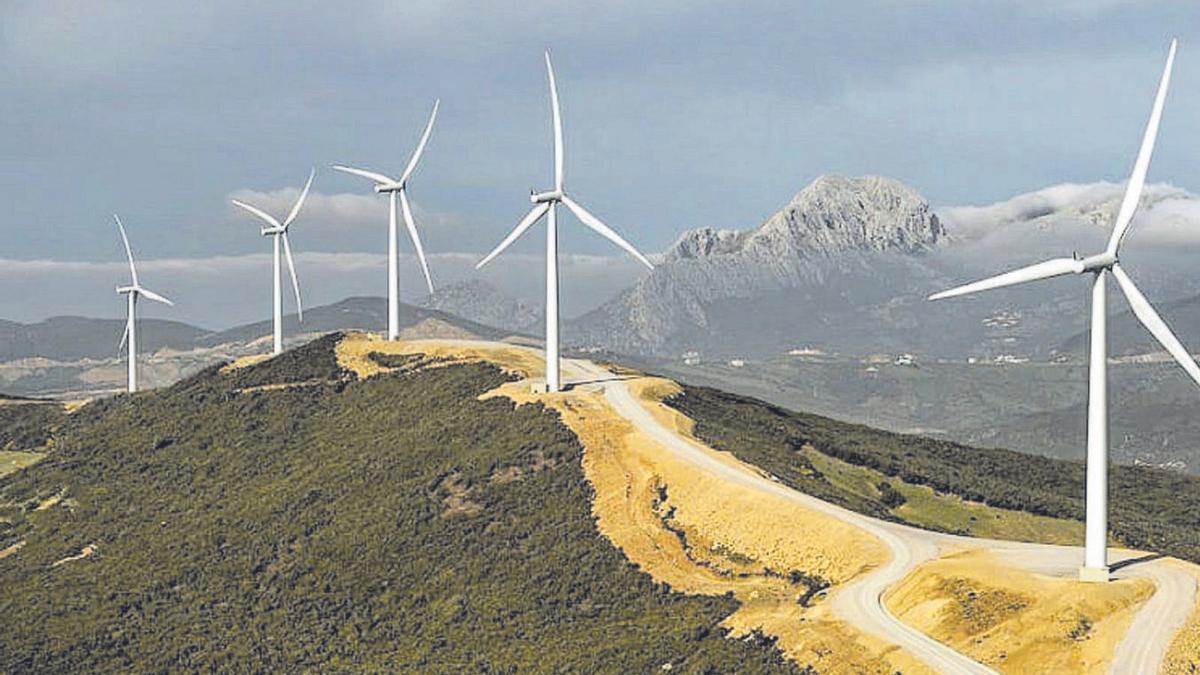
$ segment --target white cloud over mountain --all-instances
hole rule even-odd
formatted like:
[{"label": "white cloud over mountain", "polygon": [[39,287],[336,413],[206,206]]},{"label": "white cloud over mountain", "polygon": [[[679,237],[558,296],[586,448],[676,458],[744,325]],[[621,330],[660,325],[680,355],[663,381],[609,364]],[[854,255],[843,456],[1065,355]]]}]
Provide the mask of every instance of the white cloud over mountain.
[{"label": "white cloud over mountain", "polygon": [[[963,239],[980,241],[1005,236],[1009,232],[1032,228],[1053,236],[1055,230],[1066,232],[1080,226],[1087,226],[1106,234],[1111,226],[1124,193],[1124,184],[1097,182],[1058,184],[985,206],[963,206],[945,207],[938,210],[951,235]],[[1130,241],[1140,247],[1166,247],[1184,244],[1200,244],[1200,198],[1184,189],[1160,183],[1147,186],[1130,235]]]}]

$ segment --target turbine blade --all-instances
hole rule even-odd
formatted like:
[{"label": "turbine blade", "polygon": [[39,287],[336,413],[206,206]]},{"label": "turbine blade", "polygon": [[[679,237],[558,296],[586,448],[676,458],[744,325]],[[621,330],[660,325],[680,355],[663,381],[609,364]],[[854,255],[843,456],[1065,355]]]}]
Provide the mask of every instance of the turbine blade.
[{"label": "turbine blade", "polygon": [[1190,354],[1118,264],[1112,267],[1113,274],[1126,297],[1135,315],[1139,320],[1195,382],[1200,386],[1200,368]]},{"label": "turbine blade", "polygon": [[434,101],[435,102],[430,116],[417,147],[410,159],[403,173],[401,178],[398,182],[402,184],[406,183],[412,174],[422,156],[430,136],[438,111],[440,104],[440,99]]},{"label": "turbine blade", "polygon": [[131,317],[127,317],[127,321],[125,323],[123,333],[117,349],[117,355],[119,356],[121,352],[125,349],[129,335]]},{"label": "turbine blade", "polygon": [[373,181],[380,184],[390,184],[396,182],[391,178],[382,174],[375,172],[342,165],[333,165],[332,168],[337,171],[362,177]]},{"label": "turbine blade", "polygon": [[298,280],[293,257],[287,232],[286,231],[276,236],[281,236],[286,259],[294,292],[297,305],[298,320],[302,322],[303,318],[303,314],[300,289],[298,284]]},{"label": "turbine blade", "polygon": [[277,219],[258,208],[238,200],[230,200],[233,204],[245,210],[263,220],[273,227],[277,228],[282,226]]},{"label": "turbine blade", "polygon": [[564,183],[564,160],[563,133],[559,98],[556,84],[556,80],[548,49],[545,53],[545,60],[547,69],[552,108],[554,139],[555,181],[556,190],[562,191]]},{"label": "turbine blade", "polygon": [[118,216],[114,214],[114,219],[119,229],[127,256],[129,263],[131,273],[132,285],[137,287],[138,283],[138,278],[134,261],[127,235],[122,223]]},{"label": "turbine blade", "polygon": [[170,306],[174,306],[174,303],[168,299],[158,294],[141,287],[138,287],[135,292],[151,300],[165,304]]},{"label": "turbine blade", "polygon": [[631,255],[637,260],[650,269],[654,269],[653,264],[631,245],[605,224],[569,197],[564,196],[562,201],[575,215],[581,221],[590,228],[611,241]]},{"label": "turbine blade", "polygon": [[1144,132],[1141,146],[1118,213],[1107,249],[1109,253],[1115,254],[1127,232],[1139,204],[1158,131],[1166,95],[1168,90],[1177,47],[1177,40],[1173,39],[1169,51],[1147,126]]},{"label": "turbine blade", "polygon": [[968,284],[930,295],[928,300],[937,300],[1003,287],[1070,274],[1079,274],[1085,270],[1082,261],[1072,258],[1058,258],[1039,263]]},{"label": "turbine blade", "polygon": [[282,227],[286,228],[292,223],[297,216],[308,194],[315,175],[315,169],[312,169],[301,193],[287,217],[283,222]]},{"label": "turbine blade", "polygon": [[550,206],[548,202],[543,202],[535,205],[533,207],[508,236],[490,253],[476,265],[476,269],[480,269],[498,255],[504,250],[542,217],[548,210]]},{"label": "turbine blade", "polygon": [[414,245],[415,250],[424,274],[430,294],[433,294],[433,286],[429,268],[425,255],[420,237],[416,228],[409,202],[406,195],[406,189],[401,188],[399,194],[403,216]]}]

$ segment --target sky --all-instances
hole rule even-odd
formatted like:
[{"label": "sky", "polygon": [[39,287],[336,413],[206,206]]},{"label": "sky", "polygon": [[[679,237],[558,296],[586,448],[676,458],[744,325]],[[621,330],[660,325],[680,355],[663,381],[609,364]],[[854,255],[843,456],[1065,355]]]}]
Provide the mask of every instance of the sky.
[{"label": "sky", "polygon": [[[473,261],[496,244],[528,209],[528,190],[551,187],[551,123],[541,50],[553,52],[565,115],[567,190],[645,252],[662,251],[687,227],[753,228],[821,173],[886,174],[910,184],[936,206],[989,204],[1061,183],[1122,182],[1132,162],[1170,37],[1182,42],[1150,179],[1200,194],[1200,4],[1193,2],[1050,0],[820,2],[532,1],[517,3],[273,0],[253,2],[9,0],[0,5],[0,307],[0,317],[28,321],[61,314],[121,316],[124,304],[110,288],[124,281],[122,254],[111,214],[121,214],[143,267],[143,283],[178,300],[177,308],[147,307],[147,313],[218,328],[269,316],[269,243],[228,200],[239,197],[283,213],[311,168],[318,170],[311,199],[292,231],[307,305],[331,302],[352,294],[384,294],[387,203],[362,180],[334,173],[330,164],[348,163],[397,174],[404,166],[436,98],[442,106],[428,151],[409,186],[437,284],[471,277]],[[564,312],[578,315],[642,274],[606,242],[565,218]],[[540,237],[530,236],[483,276],[516,294],[535,299],[540,291]],[[410,302],[424,295],[419,272],[406,256],[401,291]]]}]

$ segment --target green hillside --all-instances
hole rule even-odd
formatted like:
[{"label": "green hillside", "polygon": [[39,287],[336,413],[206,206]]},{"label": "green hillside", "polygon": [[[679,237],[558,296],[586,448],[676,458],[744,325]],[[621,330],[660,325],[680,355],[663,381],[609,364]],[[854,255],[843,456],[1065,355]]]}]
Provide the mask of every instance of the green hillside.
[{"label": "green hillside", "polygon": [[[0,672],[650,672],[672,663],[674,672],[794,672],[767,640],[726,640],[717,624],[736,607],[735,599],[691,597],[672,592],[632,566],[594,527],[577,439],[542,407],[476,398],[506,379],[497,369],[481,365],[445,367],[360,381],[338,368],[332,350],[338,336],[329,336],[270,361],[226,375],[214,367],[167,389],[100,400],[53,422],[53,448],[39,463],[0,478]],[[40,445],[38,433],[25,432],[17,441]]]},{"label": "green hillside", "polygon": [[[962,534],[1005,537],[1012,532],[980,530],[977,522],[968,522],[957,528],[918,519],[903,509],[904,501],[922,486],[936,494],[1047,518],[1082,521],[1084,510],[1085,464],[1002,450],[976,448],[941,440],[887,432],[814,415],[790,411],[753,399],[705,387],[684,386],[684,393],[666,401],[696,422],[695,435],[715,448],[730,451],[741,459],[766,469],[791,487],[869,515]],[[1200,477],[1150,467],[1117,465],[1110,468],[1110,531],[1116,539],[1129,546],[1200,562]],[[878,478],[858,489],[846,479],[851,472]]]}]

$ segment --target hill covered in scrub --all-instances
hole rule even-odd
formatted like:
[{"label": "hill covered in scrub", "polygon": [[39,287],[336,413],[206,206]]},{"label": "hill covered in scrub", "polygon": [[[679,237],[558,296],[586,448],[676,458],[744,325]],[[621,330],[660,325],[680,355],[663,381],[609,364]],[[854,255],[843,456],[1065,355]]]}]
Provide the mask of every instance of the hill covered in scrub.
[{"label": "hill covered in scrub", "polygon": [[[52,448],[34,465],[0,478],[0,672],[286,671],[291,672],[650,672],[670,663],[676,672],[795,672],[767,638],[727,639],[718,624],[738,605],[731,597],[687,597],[653,581],[633,566],[595,528],[577,440],[546,408],[478,397],[509,379],[492,365],[466,364],[408,370],[361,380],[337,365],[334,334],[270,360],[239,369],[212,367],[167,389],[103,399],[51,420]],[[45,452],[48,443],[34,434],[7,439]]]},{"label": "hill covered in scrub", "polygon": [[[1078,462],[1040,457],[999,449],[975,448],[947,441],[887,432],[804,413],[789,411],[757,400],[705,387],[685,386],[682,393],[666,401],[695,422],[694,434],[713,448],[729,451],[742,460],[765,469],[790,487],[875,517],[958,534],[1078,545],[1082,540],[1082,527],[1075,533],[1063,524],[1084,520],[1085,464]],[[1200,477],[1152,467],[1116,465],[1110,467],[1110,533],[1122,544],[1200,563]],[[1022,514],[1038,519],[1021,524]]]}]

